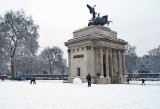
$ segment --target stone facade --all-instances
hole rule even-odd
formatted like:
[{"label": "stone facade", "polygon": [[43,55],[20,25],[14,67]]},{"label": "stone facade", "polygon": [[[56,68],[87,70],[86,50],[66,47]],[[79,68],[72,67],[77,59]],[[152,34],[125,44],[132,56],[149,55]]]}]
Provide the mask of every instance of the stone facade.
[{"label": "stone facade", "polygon": [[110,28],[98,25],[99,26],[93,25],[95,26],[91,26],[80,29],[73,32],[73,39],[68,40],[65,44],[68,48],[68,53],[69,75],[69,82],[73,82],[73,78],[77,77],[81,78],[82,82],[86,82],[86,76],[89,72],[90,73],[92,78],[92,83],[100,84],[115,83],[122,83],[126,81],[125,72],[125,58],[124,54],[125,46],[128,43],[121,39],[117,39],[117,34],[116,32],[111,30]]}]

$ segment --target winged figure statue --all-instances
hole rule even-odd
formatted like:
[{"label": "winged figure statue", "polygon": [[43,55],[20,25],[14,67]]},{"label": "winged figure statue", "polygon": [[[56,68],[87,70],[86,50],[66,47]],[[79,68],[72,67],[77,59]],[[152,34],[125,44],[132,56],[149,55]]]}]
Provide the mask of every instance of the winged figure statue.
[{"label": "winged figure statue", "polygon": [[92,22],[96,17],[97,12],[96,14],[95,9],[94,7],[96,6],[95,4],[92,8],[91,6],[87,4],[87,8],[88,7],[90,12],[92,15],[92,20],[91,18]]},{"label": "winged figure statue", "polygon": [[89,11],[92,15],[92,17],[90,21],[89,19],[90,23],[89,21],[88,26],[93,25],[102,25],[102,26],[106,24],[107,24],[107,27],[110,23],[111,22],[113,21],[108,21],[108,15],[103,15],[105,16],[100,17],[100,13],[99,12],[97,17],[96,15],[97,13],[95,11],[95,6],[96,6],[95,4],[92,8],[91,6],[87,4],[87,6],[89,10]]}]

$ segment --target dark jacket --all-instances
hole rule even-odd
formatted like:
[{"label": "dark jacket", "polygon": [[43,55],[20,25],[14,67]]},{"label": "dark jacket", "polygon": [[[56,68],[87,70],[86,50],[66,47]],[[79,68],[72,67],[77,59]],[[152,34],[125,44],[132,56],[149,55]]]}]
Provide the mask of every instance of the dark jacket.
[{"label": "dark jacket", "polygon": [[87,80],[91,80],[91,77],[89,73],[86,78]]}]

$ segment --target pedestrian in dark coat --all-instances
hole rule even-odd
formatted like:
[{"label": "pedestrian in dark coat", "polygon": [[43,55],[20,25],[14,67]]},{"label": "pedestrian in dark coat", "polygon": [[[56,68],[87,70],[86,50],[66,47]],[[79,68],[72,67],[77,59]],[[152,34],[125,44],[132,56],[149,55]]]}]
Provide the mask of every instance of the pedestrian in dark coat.
[{"label": "pedestrian in dark coat", "polygon": [[35,77],[32,77],[30,83],[31,85],[33,81],[33,84],[37,84],[36,83]]},{"label": "pedestrian in dark coat", "polygon": [[142,85],[145,85],[145,81],[146,80],[142,79]]},{"label": "pedestrian in dark coat", "polygon": [[127,82],[129,85],[129,78],[127,78]]},{"label": "pedestrian in dark coat", "polygon": [[88,85],[88,87],[91,87],[91,77],[89,72],[88,75],[86,77]]}]

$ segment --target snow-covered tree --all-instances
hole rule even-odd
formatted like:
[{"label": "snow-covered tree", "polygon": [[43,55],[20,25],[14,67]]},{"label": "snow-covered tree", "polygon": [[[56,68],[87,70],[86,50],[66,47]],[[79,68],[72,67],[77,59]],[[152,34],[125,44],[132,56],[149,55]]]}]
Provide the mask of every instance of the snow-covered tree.
[{"label": "snow-covered tree", "polygon": [[158,46],[158,47],[153,49],[148,52],[149,53],[149,57],[150,63],[149,63],[151,67],[150,69],[152,72],[159,73],[160,71],[160,46]]},{"label": "snow-covered tree", "polygon": [[[43,61],[47,64],[47,68],[49,69],[49,73],[52,74],[55,69],[61,65],[63,58],[63,51],[58,47],[53,46],[52,48],[47,47],[47,48],[44,49],[40,55],[41,56]],[[47,71],[46,69],[45,71]]]},{"label": "snow-covered tree", "polygon": [[34,24],[34,21],[33,21],[31,16],[27,17],[26,16],[24,10],[16,11],[15,12],[11,10],[11,11],[6,12],[3,17],[0,17],[0,34],[3,40],[3,43],[5,43],[5,45],[4,47],[7,55],[9,55],[11,63],[11,75],[14,80],[14,75],[15,71],[14,70],[15,66],[14,66],[17,56],[19,56],[27,53],[29,55],[34,55],[38,49],[38,29],[39,28],[38,25]]},{"label": "snow-covered tree", "polygon": [[[60,63],[57,64],[57,69],[59,72],[59,73],[63,74],[61,75],[67,74],[67,67],[65,61],[66,60],[62,60],[58,62]],[[64,79],[64,78],[63,77],[63,79]]]},{"label": "snow-covered tree", "polygon": [[132,73],[135,69],[136,70],[137,65],[137,61],[138,57],[137,57],[135,49],[137,48],[134,46],[132,46],[128,44],[127,46],[126,44],[125,55],[125,62],[126,66],[125,64],[126,68],[126,70],[128,73]]}]

